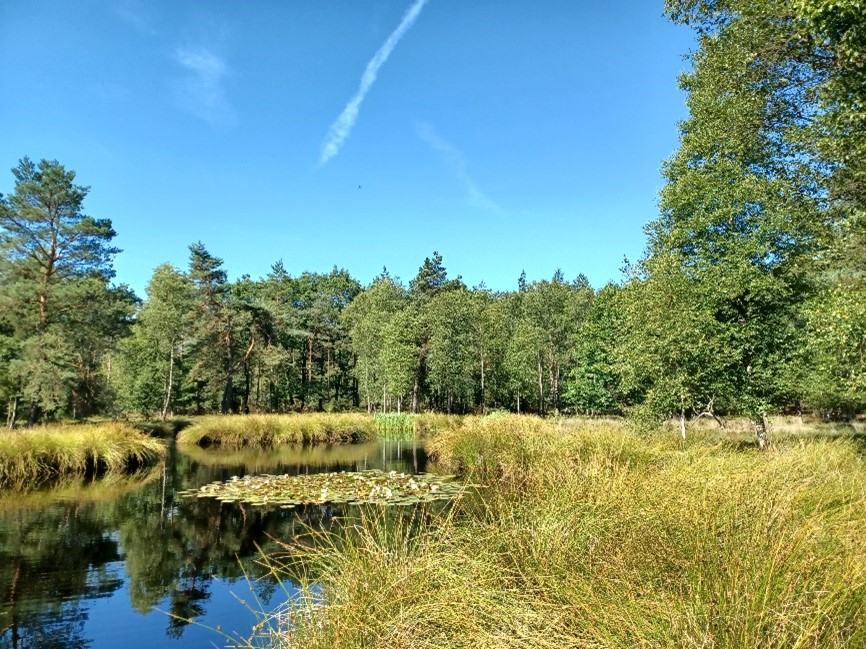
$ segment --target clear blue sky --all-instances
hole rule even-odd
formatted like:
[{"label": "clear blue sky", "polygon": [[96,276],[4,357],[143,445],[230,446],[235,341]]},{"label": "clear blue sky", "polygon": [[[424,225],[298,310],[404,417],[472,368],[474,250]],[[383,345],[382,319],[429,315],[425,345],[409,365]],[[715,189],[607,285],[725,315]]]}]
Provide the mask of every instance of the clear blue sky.
[{"label": "clear blue sky", "polygon": [[165,260],[185,269],[189,243],[201,240],[211,253],[223,258],[230,276],[262,277],[279,258],[291,274],[344,267],[366,285],[384,266],[407,282],[433,249],[442,252],[449,274],[499,290],[513,289],[522,269],[530,279],[549,278],[559,266],[569,280],[583,271],[596,287],[618,277],[623,256],[639,257],[644,245],[643,224],[656,216],[661,163],[677,146],[676,122],[685,116],[684,97],[675,83],[693,39],[691,33],[664,20],[661,1],[641,0],[298,0],[286,1],[6,0],[0,4],[0,193],[13,190],[12,168],[21,157],[57,159],[91,187],[85,212],[113,220],[121,253],[115,260],[118,281],[130,284],[141,296],[154,267]]}]

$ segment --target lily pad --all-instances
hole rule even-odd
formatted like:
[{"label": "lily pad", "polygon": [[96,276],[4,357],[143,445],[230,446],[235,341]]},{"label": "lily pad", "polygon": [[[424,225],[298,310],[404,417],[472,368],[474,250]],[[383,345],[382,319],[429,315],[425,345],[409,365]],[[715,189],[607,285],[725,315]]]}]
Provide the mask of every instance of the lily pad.
[{"label": "lily pad", "polygon": [[410,474],[370,470],[361,472],[320,473],[305,475],[260,475],[240,477],[235,476],[226,481],[207,484],[198,489],[181,492],[183,497],[214,498],[223,502],[239,501],[255,505],[274,505],[288,508],[305,504],[350,504],[373,503],[391,505],[410,505],[422,502],[451,499],[461,491],[463,485],[452,481],[453,476],[439,476],[431,474]]}]

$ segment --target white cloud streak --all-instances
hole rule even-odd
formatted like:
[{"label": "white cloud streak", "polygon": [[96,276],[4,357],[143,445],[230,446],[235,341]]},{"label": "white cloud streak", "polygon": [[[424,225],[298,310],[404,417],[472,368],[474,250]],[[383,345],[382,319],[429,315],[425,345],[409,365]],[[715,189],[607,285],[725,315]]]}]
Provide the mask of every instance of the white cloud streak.
[{"label": "white cloud streak", "polygon": [[186,48],[177,48],[172,57],[189,73],[178,86],[179,98],[181,103],[189,112],[215,126],[232,125],[236,120],[236,115],[229,101],[222,83],[227,71],[227,67],[223,59],[207,49],[201,48],[190,49]]},{"label": "white cloud streak", "polygon": [[379,70],[386,61],[397,44],[405,34],[413,25],[428,0],[417,0],[405,13],[399,25],[391,34],[368,63],[362,76],[358,90],[331,126],[321,150],[320,165],[324,165],[327,161],[338,153],[342,145],[348,137],[358,117],[360,106],[370,88],[376,80]]},{"label": "white cloud streak", "polygon": [[155,36],[157,32],[153,26],[149,13],[150,5],[146,6],[142,4],[141,0],[118,0],[113,6],[113,11],[117,17],[141,33],[151,36]]},{"label": "white cloud streak", "polygon": [[462,151],[439,135],[429,124],[421,123],[416,126],[420,138],[443,157],[463,187],[467,194],[470,204],[486,211],[500,215],[505,215],[505,210],[497,203],[491,199],[481,190],[468,173],[466,158]]}]

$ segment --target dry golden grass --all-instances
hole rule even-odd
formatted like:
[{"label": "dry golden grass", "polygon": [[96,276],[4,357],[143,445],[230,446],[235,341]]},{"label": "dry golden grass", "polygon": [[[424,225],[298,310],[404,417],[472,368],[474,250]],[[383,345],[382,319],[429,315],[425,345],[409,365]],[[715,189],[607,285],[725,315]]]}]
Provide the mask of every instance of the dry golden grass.
[{"label": "dry golden grass", "polygon": [[787,437],[763,453],[699,434],[682,448],[675,434],[637,435],[619,422],[551,421],[517,416],[467,420],[461,428],[436,436],[430,444],[445,469],[459,470],[484,488],[420,527],[392,515],[367,516],[346,533],[323,535],[318,546],[299,549],[292,560],[309,566],[310,597],[296,609],[271,618],[271,645],[290,647],[561,647],[850,648],[866,646],[866,470],[861,447],[853,440]]},{"label": "dry golden grass", "polygon": [[178,442],[184,444],[197,444],[201,446],[219,446],[227,448],[257,447],[268,448],[291,444],[306,444],[360,441],[375,437],[376,429],[374,418],[370,415],[359,413],[308,413],[302,414],[220,415],[199,417],[178,435]]},{"label": "dry golden grass", "polygon": [[178,433],[178,442],[186,445],[213,446],[235,449],[247,447],[270,448],[294,444],[325,444],[371,440],[379,437],[402,439],[428,435],[433,431],[448,430],[460,427],[464,418],[436,413],[373,415],[365,413],[298,413],[290,414],[213,415],[196,418],[192,424]]},{"label": "dry golden grass", "polygon": [[165,453],[164,445],[160,441],[147,436],[127,425],[116,423],[63,425],[38,427],[0,432],[0,486],[6,487],[27,488],[49,479],[65,476],[120,472],[139,468],[162,458]]}]

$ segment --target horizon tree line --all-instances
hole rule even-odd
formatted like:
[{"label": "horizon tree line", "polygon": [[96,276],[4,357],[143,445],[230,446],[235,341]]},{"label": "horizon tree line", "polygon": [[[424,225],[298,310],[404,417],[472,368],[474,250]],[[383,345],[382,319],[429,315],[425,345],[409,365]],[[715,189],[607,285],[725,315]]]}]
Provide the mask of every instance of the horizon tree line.
[{"label": "horizon tree line", "polygon": [[128,413],[278,412],[359,408],[374,412],[484,412],[494,409],[541,413],[625,414],[649,422],[676,417],[683,435],[690,417],[743,415],[753,420],[759,445],[764,445],[769,413],[815,411],[834,417],[852,417],[866,407],[866,105],[866,10],[861,3],[820,0],[666,0],[665,11],[672,20],[694,28],[699,41],[679,85],[687,92],[688,117],[680,124],[680,148],[661,166],[666,183],[659,196],[659,216],[645,227],[647,246],[642,258],[625,266],[622,280],[594,290],[583,276],[530,281],[522,274],[514,291],[496,292],[449,277],[438,252],[427,258],[406,286],[385,271],[365,288],[344,269],[292,276],[280,260],[265,278],[229,282],[221,260],[199,243],[191,244],[188,269],[157,266],[143,301],[114,279],[111,221],[83,214],[87,191],[59,162],[22,159],[14,170],[15,190],[0,200],[0,395],[7,403],[7,426],[56,418]]}]

